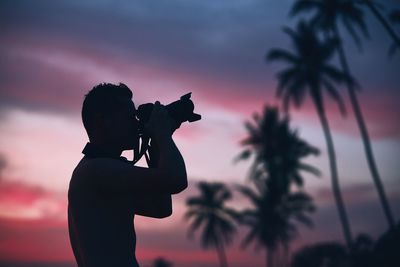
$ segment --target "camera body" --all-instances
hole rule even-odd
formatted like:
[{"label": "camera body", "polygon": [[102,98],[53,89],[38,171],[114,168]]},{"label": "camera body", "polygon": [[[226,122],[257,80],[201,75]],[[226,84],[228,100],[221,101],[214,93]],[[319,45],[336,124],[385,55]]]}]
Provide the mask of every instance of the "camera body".
[{"label": "camera body", "polygon": [[[192,122],[197,121],[201,119],[201,115],[194,113],[194,105],[191,99],[191,93],[189,93],[184,95],[178,100],[167,105],[165,107],[172,121],[174,129],[178,129],[182,122]],[[137,117],[139,120],[139,133],[143,134],[144,126],[148,121],[152,112],[154,105],[153,103],[147,103],[139,106],[137,110]]]}]

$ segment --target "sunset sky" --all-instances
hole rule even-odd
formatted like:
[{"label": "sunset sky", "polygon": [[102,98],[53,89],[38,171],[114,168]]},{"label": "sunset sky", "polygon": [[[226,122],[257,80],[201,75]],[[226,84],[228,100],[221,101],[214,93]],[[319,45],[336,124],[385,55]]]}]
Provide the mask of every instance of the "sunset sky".
[{"label": "sunset sky", "polygon": [[[275,74],[284,65],[265,63],[264,56],[269,49],[279,47],[290,49],[290,39],[281,31],[284,25],[293,27],[298,20],[287,16],[294,0],[164,0],[30,1],[2,0],[0,4],[0,266],[26,266],[71,267],[75,265],[68,237],[66,215],[68,183],[73,169],[82,157],[81,151],[88,140],[80,119],[83,96],[95,85],[101,82],[124,83],[131,88],[136,105],[158,100],[167,105],[189,91],[196,105],[195,111],[203,116],[202,121],[184,125],[175,133],[174,138],[185,159],[190,186],[184,193],[174,197],[174,215],[164,220],[136,217],[137,257],[142,266],[148,266],[157,257],[164,257],[179,267],[218,266],[214,250],[202,251],[198,238],[187,239],[187,224],[183,219],[186,198],[198,193],[194,184],[200,180],[221,181],[231,185],[246,182],[249,162],[233,164],[233,159],[241,152],[240,141],[247,134],[243,124],[256,112],[261,112],[264,105],[280,103],[275,97],[276,81]],[[400,176],[399,172],[400,144],[399,104],[400,96],[400,50],[390,59],[388,53],[392,40],[368,10],[364,10],[370,37],[364,40],[362,50],[358,49],[351,38],[342,30],[351,70],[362,86],[359,98],[371,137],[378,166],[397,221],[400,217]],[[336,105],[326,97],[326,108],[331,125],[337,151],[340,180],[354,235],[365,232],[375,238],[388,229],[367,166],[358,130],[350,106],[345,118],[341,116]],[[299,131],[301,137],[321,150],[321,156],[306,159],[323,172],[320,178],[306,175],[305,188],[314,198],[318,208],[314,216],[315,227],[311,230],[301,228],[301,233],[292,248],[318,241],[342,241],[342,233],[331,194],[328,161],[323,135],[313,104],[307,100],[301,109],[291,109],[291,125]],[[239,234],[227,252],[230,267],[265,266],[265,252],[251,246],[244,250],[238,245],[247,229],[239,228]],[[394,8],[400,9],[398,0],[384,0],[384,15]],[[229,205],[241,208],[249,204],[236,194]],[[348,105],[346,88],[338,87],[339,91]],[[132,158],[131,152],[125,152],[125,156]]]}]

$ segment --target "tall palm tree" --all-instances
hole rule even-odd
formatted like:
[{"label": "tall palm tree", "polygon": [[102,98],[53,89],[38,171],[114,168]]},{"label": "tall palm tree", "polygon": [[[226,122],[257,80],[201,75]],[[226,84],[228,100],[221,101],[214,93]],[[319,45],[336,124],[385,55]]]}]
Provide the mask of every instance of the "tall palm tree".
[{"label": "tall palm tree", "polygon": [[249,234],[243,242],[243,246],[247,246],[250,242],[255,241],[267,249],[267,266],[272,266],[277,259],[275,254],[281,245],[284,249],[287,260],[289,243],[297,234],[294,219],[311,226],[311,221],[307,215],[314,210],[311,198],[303,192],[291,193],[293,183],[300,189],[303,185],[303,171],[309,172],[315,175],[319,175],[319,171],[311,165],[301,162],[306,156],[319,154],[318,150],[299,137],[297,131],[290,129],[288,116],[280,116],[277,108],[266,106],[261,115],[254,113],[253,120],[245,123],[249,135],[241,143],[245,148],[242,153],[238,156],[237,160],[245,160],[252,156],[253,162],[250,173],[250,178],[255,184],[256,192],[249,187],[239,186],[239,191],[250,199],[253,207],[245,210],[241,213],[240,222],[250,228]]},{"label": "tall palm tree", "polygon": [[333,40],[320,41],[314,30],[308,23],[302,21],[298,24],[296,32],[286,27],[284,30],[290,37],[294,46],[295,53],[282,49],[272,49],[267,55],[267,60],[282,61],[290,66],[278,73],[278,89],[277,93],[278,97],[282,98],[286,110],[292,101],[297,106],[301,105],[306,95],[309,94],[314,104],[322,126],[326,141],[328,154],[330,162],[330,169],[333,194],[335,199],[346,242],[350,249],[352,241],[352,236],[347,214],[341,194],[339,183],[334,145],[324,107],[323,95],[324,89],[339,105],[340,109],[344,112],[344,106],[342,101],[332,82],[342,82],[351,79],[329,63],[334,53],[337,42]]},{"label": "tall palm tree", "polygon": [[216,249],[219,259],[221,267],[227,267],[228,265],[225,250],[225,246],[231,243],[233,236],[236,232],[236,228],[233,223],[233,219],[235,216],[235,212],[229,208],[224,203],[232,197],[231,193],[225,185],[221,183],[198,182],[198,187],[200,191],[200,196],[191,197],[186,201],[189,208],[185,215],[185,218],[192,221],[189,231],[189,235],[192,236],[195,231],[202,227],[202,235],[201,233],[202,246],[206,249],[213,246]]},{"label": "tall palm tree", "polygon": [[247,226],[250,229],[242,243],[242,247],[247,247],[250,243],[255,242],[257,248],[262,247],[266,248],[267,254],[266,266],[271,267],[275,265],[276,259],[274,259],[274,254],[279,244],[286,244],[297,235],[297,228],[295,224],[296,220],[308,226],[312,225],[309,213],[313,212],[315,208],[313,204],[310,196],[303,192],[291,193],[281,196],[277,196],[277,192],[266,187],[256,187],[256,191],[250,188],[252,187],[238,186],[239,191],[250,200],[252,207],[246,209],[241,212],[240,223]]},{"label": "tall palm tree", "polygon": [[[291,13],[292,17],[302,12],[312,11],[316,11],[312,19],[313,24],[321,29],[333,38],[338,39],[338,44],[336,47],[343,72],[350,77],[350,70],[347,61],[342,43],[342,39],[339,31],[338,22],[342,21],[345,27],[353,37],[357,44],[361,43],[353,25],[354,24],[367,36],[367,29],[364,20],[362,11],[355,1],[349,0],[298,0],[292,8]],[[391,228],[395,226],[395,221],[389,205],[376,163],[369,136],[356,93],[356,83],[348,78],[346,83],[351,103],[362,138],[365,152],[369,168],[374,182],[388,223]]]}]

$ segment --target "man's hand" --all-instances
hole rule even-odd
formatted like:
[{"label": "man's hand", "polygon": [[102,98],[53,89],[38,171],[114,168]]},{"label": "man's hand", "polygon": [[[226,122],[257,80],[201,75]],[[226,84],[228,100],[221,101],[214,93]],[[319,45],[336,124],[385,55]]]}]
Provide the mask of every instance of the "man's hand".
[{"label": "man's hand", "polygon": [[145,129],[150,136],[151,138],[155,138],[157,140],[161,140],[166,137],[171,137],[172,133],[172,122],[170,116],[169,116],[167,111],[163,105],[161,105],[159,101],[156,101],[155,103],[151,114],[149,120],[145,126]]}]

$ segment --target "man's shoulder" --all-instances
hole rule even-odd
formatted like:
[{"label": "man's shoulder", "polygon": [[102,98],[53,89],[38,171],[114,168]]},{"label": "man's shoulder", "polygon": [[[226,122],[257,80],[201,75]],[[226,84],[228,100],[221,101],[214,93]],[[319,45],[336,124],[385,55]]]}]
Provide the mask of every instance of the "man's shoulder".
[{"label": "man's shoulder", "polygon": [[106,167],[108,163],[108,159],[83,157],[77,165],[73,171],[70,183],[70,188],[78,184],[81,184],[86,182],[87,181],[93,180],[92,177],[98,176],[99,173],[102,173],[104,168],[106,168]]},{"label": "man's shoulder", "polygon": [[98,181],[103,179],[101,178],[108,178],[126,170],[127,167],[133,166],[133,164],[126,160],[122,160],[113,158],[99,157],[93,158],[87,157],[83,157],[77,165],[74,170],[72,174],[71,180],[71,184],[79,183],[85,183],[85,181],[91,181],[93,182]]},{"label": "man's shoulder", "polygon": [[110,165],[115,164],[115,160],[110,158],[95,158],[83,157],[77,165],[73,171],[69,184],[68,193],[69,198],[71,201],[71,197],[76,198],[80,198],[83,193],[87,197],[89,192],[98,192],[101,184],[101,180],[104,180],[103,176],[109,176],[108,171]]},{"label": "man's shoulder", "polygon": [[102,173],[103,170],[112,167],[118,166],[122,164],[127,164],[127,161],[124,161],[112,158],[100,157],[97,158],[83,157],[74,170],[73,175],[78,175],[78,176],[83,174],[86,175],[93,173]]}]

